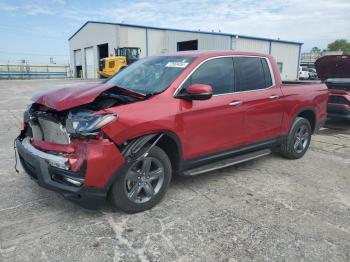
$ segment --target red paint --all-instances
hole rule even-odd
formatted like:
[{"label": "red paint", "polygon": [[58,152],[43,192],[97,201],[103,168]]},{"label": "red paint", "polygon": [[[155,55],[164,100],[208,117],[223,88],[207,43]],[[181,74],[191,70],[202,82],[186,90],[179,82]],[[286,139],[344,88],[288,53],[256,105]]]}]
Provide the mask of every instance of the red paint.
[{"label": "red paint", "polygon": [[95,139],[85,140],[73,139],[70,145],[63,145],[39,141],[32,141],[32,145],[43,151],[53,151],[63,153],[68,159],[68,163],[70,166],[70,170],[76,172],[80,171],[85,161],[86,163],[85,180],[84,184],[87,186],[91,186],[103,188],[115,171],[119,169],[123,165],[125,161],[115,145],[107,139]]},{"label": "red paint", "polygon": [[315,65],[319,78],[323,81],[330,78],[350,78],[350,56],[348,55],[331,55],[327,56],[324,56],[316,60]]},{"label": "red paint", "polygon": [[[107,183],[110,177],[123,165],[125,161],[123,157],[115,145],[111,142],[105,139],[101,140],[94,140],[92,139],[85,143],[86,149],[86,154],[85,158],[87,161],[87,167],[85,177],[85,185],[90,186],[103,188]],[[80,155],[77,157],[81,157]]]},{"label": "red paint", "polygon": [[[183,159],[188,159],[228,149],[287,134],[294,119],[302,109],[312,109],[316,114],[317,123],[322,121],[326,118],[327,96],[327,89],[324,84],[306,85],[282,85],[276,63],[271,56],[265,55],[270,60],[275,78],[275,86],[265,90],[218,95],[204,101],[190,101],[174,98],[174,92],[180,84],[196,66],[206,59],[217,56],[234,55],[262,55],[257,53],[228,51],[214,51],[210,52],[189,52],[185,55],[197,57],[170,86],[166,91],[139,102],[114,107],[104,110],[118,115],[118,119],[101,130],[117,144],[121,144],[128,140],[147,134],[161,132],[170,132],[177,136],[181,144]],[[87,141],[76,140],[72,141],[75,151],[71,154],[69,162],[73,171],[79,170],[85,160],[87,161],[86,180],[85,184],[89,186],[104,187],[111,175],[123,165],[124,159],[115,144],[105,139],[91,139]],[[38,97],[36,102],[46,105],[59,111],[67,109],[91,102],[102,92],[112,86],[94,84],[84,87],[68,88],[55,91]],[[237,101],[242,101],[241,106],[233,107],[228,104]],[[280,97],[275,100],[268,98],[273,95]]]},{"label": "red paint", "polygon": [[202,84],[194,84],[190,86],[186,89],[188,94],[195,94],[208,93],[212,93],[212,89],[211,86]]},{"label": "red paint", "polygon": [[45,151],[50,151],[64,153],[69,154],[74,152],[75,151],[74,147],[70,144],[69,145],[61,144],[57,144],[40,140],[37,140],[31,139],[31,143],[32,145],[40,150]]},{"label": "red paint", "polygon": [[[275,78],[275,86],[269,89],[249,92],[235,93],[216,96],[204,101],[187,101],[173,97],[175,90],[193,69],[201,62],[211,57],[227,55],[262,55],[254,53],[229,51],[196,53],[199,57],[179,76],[167,90],[160,94],[144,101],[107,109],[109,112],[118,114],[118,120],[102,130],[118,144],[145,134],[166,131],[177,135],[181,143],[183,151],[182,153],[184,160],[228,149],[287,134],[294,118],[303,109],[313,109],[316,114],[317,122],[322,122],[326,117],[327,99],[328,95],[326,86],[322,84],[305,85],[282,85],[277,66],[272,56],[265,55],[270,61]],[[242,101],[242,105],[235,107],[230,107],[229,102]],[[278,95],[279,99],[274,100],[268,99],[272,95]]]},{"label": "red paint", "polygon": [[[88,84],[68,85],[67,87],[61,88],[43,93],[37,95],[32,98],[35,103],[41,104],[58,111],[63,111],[68,109],[74,107],[92,102],[103,92],[113,87],[113,85],[104,84],[98,83]],[[122,91],[138,98],[143,98],[144,96],[138,93],[129,91],[129,90],[122,89]]]},{"label": "red paint", "polygon": [[20,131],[24,131],[26,129],[27,125],[28,124],[23,121],[20,121],[19,127]]}]

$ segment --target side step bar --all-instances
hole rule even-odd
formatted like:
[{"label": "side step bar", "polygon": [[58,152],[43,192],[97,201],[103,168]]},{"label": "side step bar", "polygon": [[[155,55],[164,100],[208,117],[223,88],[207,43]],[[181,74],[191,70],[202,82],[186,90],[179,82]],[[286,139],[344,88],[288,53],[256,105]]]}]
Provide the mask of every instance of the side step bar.
[{"label": "side step bar", "polygon": [[202,166],[194,168],[194,169],[187,170],[183,172],[183,176],[192,176],[200,174],[205,173],[219,169],[234,165],[251,160],[265,156],[270,154],[272,150],[268,149],[263,149],[265,150],[261,150],[230,158],[225,159]]}]

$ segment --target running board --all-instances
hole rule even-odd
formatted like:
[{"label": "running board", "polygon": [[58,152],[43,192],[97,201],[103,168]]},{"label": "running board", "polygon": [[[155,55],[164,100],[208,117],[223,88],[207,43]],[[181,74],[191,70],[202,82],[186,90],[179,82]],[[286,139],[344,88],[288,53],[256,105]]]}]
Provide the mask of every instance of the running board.
[{"label": "running board", "polygon": [[225,159],[205,165],[188,170],[184,171],[182,175],[185,176],[192,176],[208,172],[227,167],[241,163],[258,158],[268,155],[271,153],[271,149],[263,149],[265,150],[261,150],[230,158]]}]

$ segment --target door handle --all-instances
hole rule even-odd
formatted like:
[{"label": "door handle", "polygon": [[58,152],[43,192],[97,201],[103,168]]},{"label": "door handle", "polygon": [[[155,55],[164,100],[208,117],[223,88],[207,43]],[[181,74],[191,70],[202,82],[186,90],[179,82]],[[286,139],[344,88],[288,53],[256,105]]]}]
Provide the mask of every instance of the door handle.
[{"label": "door handle", "polygon": [[278,99],[280,97],[277,95],[272,95],[268,98],[273,99]]},{"label": "door handle", "polygon": [[229,105],[232,106],[238,106],[242,104],[244,102],[240,101],[232,101],[234,102],[230,102]]}]

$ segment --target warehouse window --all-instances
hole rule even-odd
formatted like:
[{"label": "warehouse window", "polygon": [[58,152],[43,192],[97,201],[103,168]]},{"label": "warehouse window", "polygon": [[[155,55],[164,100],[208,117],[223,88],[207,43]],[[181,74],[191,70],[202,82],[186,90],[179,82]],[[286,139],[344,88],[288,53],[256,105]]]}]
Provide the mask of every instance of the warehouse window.
[{"label": "warehouse window", "polygon": [[110,61],[108,64],[108,68],[114,68],[115,66],[115,61]]},{"label": "warehouse window", "polygon": [[277,62],[277,65],[279,73],[282,73],[283,69],[283,62]]},{"label": "warehouse window", "polygon": [[198,40],[191,40],[189,41],[177,42],[177,51],[181,51],[194,50],[198,50]]},{"label": "warehouse window", "polygon": [[272,86],[272,80],[269,68],[266,59],[255,57],[239,57],[237,63],[236,70],[239,77],[239,83],[236,90],[239,91],[247,91],[252,90],[263,89]]},{"label": "warehouse window", "polygon": [[210,60],[201,65],[186,81],[183,86],[183,88],[187,88],[190,84],[206,84],[211,86],[213,90],[213,94],[222,94],[229,93],[233,92],[233,85],[234,77],[233,62],[232,58],[228,57],[224,58],[218,58]]}]

